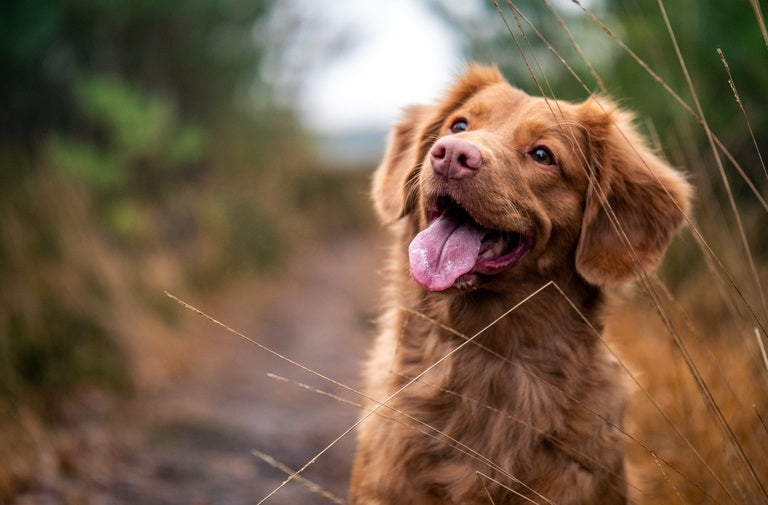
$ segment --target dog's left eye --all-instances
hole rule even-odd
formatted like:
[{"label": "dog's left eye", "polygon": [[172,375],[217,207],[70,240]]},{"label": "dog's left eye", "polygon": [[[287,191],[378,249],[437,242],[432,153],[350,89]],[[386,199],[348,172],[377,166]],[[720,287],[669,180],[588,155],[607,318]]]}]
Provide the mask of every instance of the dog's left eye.
[{"label": "dog's left eye", "polygon": [[533,160],[537,163],[541,165],[549,166],[555,164],[555,160],[553,155],[547,148],[541,147],[536,147],[529,153]]},{"label": "dog's left eye", "polygon": [[468,125],[467,121],[463,119],[460,119],[453,122],[450,128],[451,132],[455,134],[456,133],[464,132],[468,129]]}]

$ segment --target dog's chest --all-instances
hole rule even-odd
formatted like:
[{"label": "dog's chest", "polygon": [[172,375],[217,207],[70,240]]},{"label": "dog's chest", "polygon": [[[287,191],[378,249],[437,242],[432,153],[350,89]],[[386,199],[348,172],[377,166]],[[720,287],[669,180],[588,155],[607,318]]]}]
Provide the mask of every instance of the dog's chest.
[{"label": "dog's chest", "polygon": [[468,342],[460,338],[447,338],[443,332],[433,331],[400,345],[402,380],[414,381],[401,394],[401,400],[406,411],[442,437],[471,452],[475,451],[484,456],[491,456],[534,451],[545,438],[568,429],[562,421],[573,406],[567,390],[573,385],[566,384],[569,373],[569,365],[561,360],[541,358],[541,350],[523,348],[506,355],[486,344],[490,339]]}]

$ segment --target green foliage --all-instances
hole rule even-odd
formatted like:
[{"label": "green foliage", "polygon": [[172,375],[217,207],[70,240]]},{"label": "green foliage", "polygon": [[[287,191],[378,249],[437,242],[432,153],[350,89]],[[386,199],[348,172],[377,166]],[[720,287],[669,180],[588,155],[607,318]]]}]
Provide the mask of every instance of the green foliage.
[{"label": "green foliage", "polygon": [[0,375],[0,402],[4,399],[15,404],[28,404],[41,411],[52,414],[59,405],[59,401],[85,383],[124,389],[128,386],[123,354],[103,326],[87,315],[77,313],[54,299],[43,300],[43,313],[30,318],[17,311],[6,312],[0,339],[0,361],[3,371]]},{"label": "green foliage", "polygon": [[228,258],[224,263],[231,272],[241,271],[244,266],[254,266],[258,268],[266,268],[273,265],[279,260],[283,240],[273,218],[250,202],[244,201],[226,202],[224,209],[225,218],[229,224],[229,245],[224,247]]},{"label": "green foliage", "polygon": [[[768,85],[768,65],[764,64],[766,60],[766,49],[755,14],[748,2],[717,2],[713,0],[687,1],[665,2],[665,8],[700,102],[705,105],[706,118],[713,131],[724,138],[734,153],[743,155],[753,150],[750,139],[745,133],[745,124],[728,82],[728,75],[717,53],[718,48],[724,52],[744,106],[747,111],[758,138],[764,138],[768,132],[768,116],[763,111],[765,90]],[[621,16],[625,42],[631,47],[677,92],[695,109],[694,103],[657,2],[635,2],[623,1],[605,5],[615,16]],[[680,122],[689,120],[689,116],[675,103],[630,58],[617,58],[610,74],[614,92],[619,96],[627,96],[632,100],[629,104],[642,104],[644,112],[652,116],[662,138],[678,138]],[[702,150],[706,149],[706,140],[703,130],[697,127],[695,131],[697,146]]]},{"label": "green foliage", "polygon": [[140,239],[150,232],[150,213],[145,208],[149,199],[160,197],[189,172],[202,162],[206,152],[206,133],[199,127],[182,119],[171,100],[139,91],[134,87],[116,77],[98,75],[80,80],[75,88],[75,99],[88,131],[93,132],[90,138],[53,134],[46,145],[46,161],[64,177],[74,179],[85,185],[94,200],[96,212],[110,231],[125,239]]},{"label": "green foliage", "polygon": [[82,386],[96,386],[122,390],[128,386],[127,366],[124,354],[111,334],[112,324],[98,314],[108,301],[109,295],[91,262],[92,258],[82,258],[88,249],[72,239],[75,233],[82,233],[70,205],[59,206],[68,187],[59,180],[36,181],[29,177],[0,202],[0,354],[0,408],[22,405],[29,406],[47,414],[53,414],[62,401]]},{"label": "green foliage", "polygon": [[47,155],[51,162],[64,176],[84,182],[91,188],[97,191],[103,191],[120,187],[125,183],[127,175],[120,165],[89,143],[69,138],[65,138],[54,134],[49,140],[47,147]]},{"label": "green foliage", "polygon": [[85,76],[97,74],[114,76],[128,81],[144,90],[156,90],[172,95],[184,114],[198,118],[210,118],[229,108],[234,92],[252,84],[264,49],[253,38],[254,27],[270,8],[272,0],[245,2],[229,0],[165,0],[156,2],[141,0],[44,0],[40,1],[8,0],[0,8],[0,75],[14,77],[0,80],[0,138],[34,144],[39,135],[51,130],[79,131],[79,127],[72,113],[79,106],[71,99],[73,87]]},{"label": "green foliage", "polygon": [[156,156],[160,154],[173,130],[176,119],[170,102],[151,96],[145,96],[115,77],[96,76],[79,82],[75,89],[78,104],[89,120],[106,131],[109,137],[107,142],[117,155],[127,161],[144,156]]},{"label": "green foliage", "polygon": [[265,87],[257,75],[265,44],[253,34],[273,0],[245,2],[229,0],[86,0],[38,1],[12,0],[0,6],[0,152],[0,344],[0,402],[31,403],[45,411],[83,385],[123,386],[129,374],[116,336],[121,310],[158,311],[157,318],[168,323],[167,309],[156,303],[157,293],[174,286],[160,285],[146,265],[162,257],[161,278],[203,286],[216,275],[219,281],[246,270],[267,268],[279,261],[286,243],[277,180],[297,169],[306,160],[301,135],[290,113],[270,109],[263,120],[243,113],[237,99],[247,90]]}]

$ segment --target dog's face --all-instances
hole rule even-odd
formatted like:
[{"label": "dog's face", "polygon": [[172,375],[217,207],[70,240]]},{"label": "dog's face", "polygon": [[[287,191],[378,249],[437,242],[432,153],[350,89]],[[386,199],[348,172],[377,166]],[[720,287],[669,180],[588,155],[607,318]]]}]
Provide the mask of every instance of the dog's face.
[{"label": "dog's face", "polygon": [[690,188],[678,173],[649,151],[631,125],[630,117],[606,100],[575,104],[530,96],[510,86],[494,68],[471,67],[436,106],[408,108],[403,121],[395,128],[384,160],[374,178],[374,200],[382,220],[410,219],[414,232],[408,249],[412,277],[426,289],[434,291],[501,286],[530,276],[547,277],[555,271],[575,270],[588,282],[597,285],[628,280],[657,264],[688,206]]}]

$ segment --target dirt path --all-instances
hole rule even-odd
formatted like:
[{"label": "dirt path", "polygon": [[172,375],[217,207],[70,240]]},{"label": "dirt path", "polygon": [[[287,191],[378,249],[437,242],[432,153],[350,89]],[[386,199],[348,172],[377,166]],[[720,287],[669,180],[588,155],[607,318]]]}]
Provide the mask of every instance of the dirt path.
[{"label": "dirt path", "polygon": [[[137,401],[118,432],[107,435],[95,429],[92,437],[107,436],[120,437],[119,443],[91,444],[95,447],[111,447],[102,455],[88,451],[93,462],[75,465],[81,470],[56,492],[30,495],[16,503],[164,504],[231,505],[256,504],[285,480],[285,475],[252,454],[259,450],[293,469],[299,469],[354,423],[360,413],[357,408],[296,384],[301,383],[358,402],[357,396],[273,355],[179,306],[183,327],[172,352],[156,362],[168,367]],[[380,238],[352,237],[321,245],[308,251],[265,280],[244,279],[210,300],[186,300],[228,325],[304,366],[356,388],[361,357],[371,337],[378,289],[379,265],[383,253]],[[354,440],[353,433],[339,441],[302,475],[345,501]],[[289,483],[266,502],[276,504],[317,504],[334,502],[297,483]]]},{"label": "dirt path", "polygon": [[[300,468],[354,423],[359,414],[357,408],[297,385],[296,381],[357,402],[356,396],[201,319],[193,323],[201,332],[191,338],[200,362],[192,363],[183,382],[172,384],[152,402],[154,422],[146,440],[148,451],[139,465],[149,471],[137,474],[130,486],[134,495],[124,502],[172,503],[234,504],[256,503],[279,485],[286,477],[252,454],[255,448],[293,469]],[[376,239],[356,237],[316,246],[259,287],[247,282],[233,288],[226,296],[202,307],[206,312],[271,349],[311,369],[347,385],[357,386],[360,358],[372,332],[381,248]],[[345,497],[354,439],[353,433],[336,444],[302,475],[339,497]],[[305,504],[330,502],[293,482],[274,495],[267,503]]]}]

